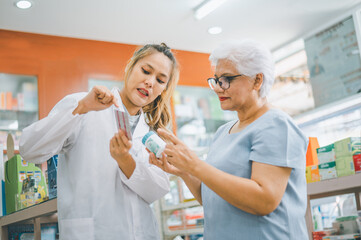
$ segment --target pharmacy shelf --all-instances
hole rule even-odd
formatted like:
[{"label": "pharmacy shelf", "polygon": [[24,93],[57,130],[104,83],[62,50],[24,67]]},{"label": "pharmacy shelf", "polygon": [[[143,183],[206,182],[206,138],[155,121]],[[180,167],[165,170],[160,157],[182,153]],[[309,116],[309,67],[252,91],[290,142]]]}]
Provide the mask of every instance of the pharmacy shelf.
[{"label": "pharmacy shelf", "polygon": [[344,192],[348,190],[351,191],[357,190],[359,187],[361,190],[361,173],[357,173],[354,175],[340,177],[333,179],[325,180],[317,182],[307,184],[307,194],[312,198],[313,195],[321,195],[319,194],[328,195],[333,195],[338,194],[336,193],[340,191]]},{"label": "pharmacy shelf", "polygon": [[361,173],[357,173],[354,175],[340,177],[333,179],[325,180],[317,182],[307,184],[308,204],[305,218],[307,226],[310,240],[312,238],[313,224],[311,211],[310,204],[310,200],[325,197],[338,195],[351,193],[355,194],[356,204],[357,210],[361,210]]},{"label": "pharmacy shelf", "polygon": [[191,201],[182,203],[174,205],[168,206],[163,205],[162,210],[163,211],[173,211],[178,209],[182,209],[191,207],[200,206],[199,202],[197,200],[193,200]]},{"label": "pharmacy shelf", "polygon": [[164,231],[164,234],[167,236],[185,235],[196,234],[203,234],[204,230],[204,228],[202,227],[198,228],[188,229],[180,230],[176,230],[172,231],[168,230],[169,231]]},{"label": "pharmacy shelf", "polygon": [[0,217],[0,223],[1,239],[8,239],[7,227],[12,224],[21,223],[28,223],[30,220],[34,225],[34,240],[41,240],[40,231],[40,224],[47,222],[57,222],[57,214],[56,216],[57,208],[57,199],[53,199],[42,203],[26,208],[5,216]]}]

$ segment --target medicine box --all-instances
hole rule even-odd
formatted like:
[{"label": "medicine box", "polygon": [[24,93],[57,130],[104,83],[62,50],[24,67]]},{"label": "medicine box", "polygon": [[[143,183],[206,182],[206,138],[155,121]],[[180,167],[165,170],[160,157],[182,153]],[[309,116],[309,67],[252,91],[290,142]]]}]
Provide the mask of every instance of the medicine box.
[{"label": "medicine box", "polygon": [[334,161],[330,162],[321,164],[318,166],[319,170],[320,179],[321,181],[324,180],[328,179],[337,178],[336,163],[337,162]]},{"label": "medicine box", "polygon": [[317,152],[318,162],[319,165],[322,164],[330,162],[334,162],[336,159],[335,151],[334,148],[334,144],[332,144],[319,148],[316,149]]},{"label": "medicine box", "polygon": [[354,175],[355,173],[354,163],[353,160],[353,156],[343,156],[341,157],[336,157],[336,166],[337,174],[339,177],[344,176]]},{"label": "medicine box", "polygon": [[355,170],[356,173],[361,173],[361,154],[355,154],[357,155],[353,155],[353,158]]},{"label": "medicine box", "polygon": [[306,179],[307,183],[310,183],[320,181],[320,177],[319,172],[318,165],[314,165],[310,166],[307,166],[306,169]]},{"label": "medicine box", "polygon": [[315,137],[309,137],[309,142],[306,154],[306,166],[318,165],[318,161],[316,149],[319,148],[319,144],[317,138]]},{"label": "medicine box", "polygon": [[334,143],[335,146],[336,164],[337,175],[340,177],[341,176],[346,176],[355,174],[355,168],[353,155],[361,154],[361,138],[359,137],[348,137],[350,138],[343,139]]},{"label": "medicine box", "polygon": [[57,197],[57,171],[58,159],[58,155],[56,155],[54,156],[48,160],[47,161],[48,182],[49,194],[49,199],[52,199]]},{"label": "medicine box", "polygon": [[21,194],[23,182],[24,178],[25,179],[29,176],[34,176],[38,183],[38,185],[43,187],[45,191],[45,194],[47,194],[47,188],[45,182],[45,178],[42,173],[40,168],[36,167],[34,163],[29,163],[21,159],[20,155],[14,155],[12,158],[5,162],[5,185],[6,207],[6,213],[9,214],[15,211],[17,202],[16,201],[16,195]]},{"label": "medicine box", "polygon": [[359,137],[351,137],[340,140],[334,143],[336,158],[338,157],[347,156],[351,156],[357,154],[361,154],[361,138]]}]

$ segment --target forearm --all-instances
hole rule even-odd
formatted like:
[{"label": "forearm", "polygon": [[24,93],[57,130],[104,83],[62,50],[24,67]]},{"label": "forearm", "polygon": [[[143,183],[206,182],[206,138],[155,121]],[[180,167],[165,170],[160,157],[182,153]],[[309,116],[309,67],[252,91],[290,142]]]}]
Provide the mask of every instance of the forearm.
[{"label": "forearm", "polygon": [[127,178],[129,179],[132,175],[136,167],[136,163],[135,161],[129,153],[129,156],[126,157],[125,160],[117,160],[118,165],[119,167]]},{"label": "forearm", "polygon": [[201,181],[197,178],[189,174],[185,174],[181,176],[181,177],[187,186],[194,196],[198,202],[202,205],[201,187]]},{"label": "forearm", "polygon": [[67,97],[57,104],[47,117],[39,121],[34,123],[23,130],[20,142],[20,155],[27,161],[38,163],[44,162],[45,161],[62,150],[66,142],[70,143],[70,136],[75,134],[81,125],[81,121],[82,117],[72,115],[72,112],[78,103],[76,97],[78,94],[73,97]]},{"label": "forearm", "polygon": [[263,215],[268,213],[270,208],[270,203],[268,195],[257,182],[251,179],[243,178],[226,173],[200,160],[197,165],[192,174],[211,189],[213,191],[229,203],[238,208],[246,212],[253,214],[259,215]]}]

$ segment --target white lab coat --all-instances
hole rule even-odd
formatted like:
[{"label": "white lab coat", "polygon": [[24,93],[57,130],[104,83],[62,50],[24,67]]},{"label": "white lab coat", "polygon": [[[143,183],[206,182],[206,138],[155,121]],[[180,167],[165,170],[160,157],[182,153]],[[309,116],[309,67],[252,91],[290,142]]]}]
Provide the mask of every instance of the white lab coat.
[{"label": "white lab coat", "polygon": [[[42,163],[54,155],[60,153],[58,165],[58,215],[61,240],[115,240],[152,240],[159,239],[159,234],[155,218],[149,204],[165,195],[169,190],[169,181],[166,173],[148,162],[149,155],[140,140],[149,130],[142,113],[133,135],[132,146],[130,152],[136,162],[136,167],[131,177],[128,179],[119,168],[116,161],[111,157],[109,147],[110,140],[117,131],[113,110],[114,106],[102,111],[93,111],[83,115],[72,115],[73,110],[77,107],[78,103],[87,93],[79,93],[66,96],[56,105],[47,117],[24,129],[20,141],[20,154],[27,162]],[[124,109],[117,89],[111,90],[118,100],[119,107]]]}]

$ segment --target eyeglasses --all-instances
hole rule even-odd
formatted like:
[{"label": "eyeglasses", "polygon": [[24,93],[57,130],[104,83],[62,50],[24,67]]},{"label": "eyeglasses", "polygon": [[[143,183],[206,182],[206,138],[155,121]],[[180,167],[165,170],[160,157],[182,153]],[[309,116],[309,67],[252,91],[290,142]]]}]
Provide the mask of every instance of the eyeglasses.
[{"label": "eyeglasses", "polygon": [[225,90],[229,89],[230,85],[230,83],[233,79],[237,77],[244,76],[244,74],[238,74],[240,75],[228,76],[222,76],[218,78],[217,77],[213,78],[208,78],[207,80],[209,85],[212,90],[214,90],[217,85],[217,84],[224,90]]}]

